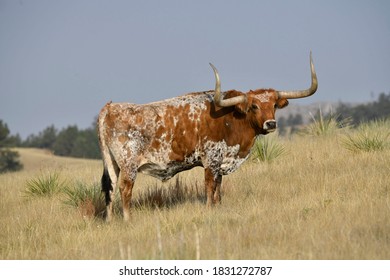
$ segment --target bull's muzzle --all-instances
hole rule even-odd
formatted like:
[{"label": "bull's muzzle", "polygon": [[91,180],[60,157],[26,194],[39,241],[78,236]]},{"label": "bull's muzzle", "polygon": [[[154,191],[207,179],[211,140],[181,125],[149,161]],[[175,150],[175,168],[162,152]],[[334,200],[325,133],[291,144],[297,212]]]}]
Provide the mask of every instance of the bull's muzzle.
[{"label": "bull's muzzle", "polygon": [[267,132],[272,132],[276,130],[277,126],[277,124],[275,120],[268,120],[264,122],[263,126],[263,130],[265,130]]}]

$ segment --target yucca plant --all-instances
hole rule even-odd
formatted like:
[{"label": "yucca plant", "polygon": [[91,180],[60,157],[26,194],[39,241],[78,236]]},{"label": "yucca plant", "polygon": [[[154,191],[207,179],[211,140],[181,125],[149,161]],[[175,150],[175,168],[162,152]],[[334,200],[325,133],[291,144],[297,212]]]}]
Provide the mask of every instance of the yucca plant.
[{"label": "yucca plant", "polygon": [[277,141],[275,137],[259,137],[256,141],[252,151],[252,157],[255,161],[264,162],[270,162],[274,160],[287,152],[285,148],[284,145],[278,142]]},{"label": "yucca plant", "polygon": [[389,147],[390,130],[389,125],[390,125],[390,121],[382,120],[379,120],[368,123],[364,123],[359,126],[356,131],[345,136],[345,137],[342,141],[342,145],[347,149],[353,152],[358,152],[362,151],[367,152],[377,151],[381,151],[388,147]]},{"label": "yucca plant", "polygon": [[312,119],[312,123],[308,125],[302,130],[302,134],[314,136],[325,136],[333,134],[340,129],[348,127],[350,123],[349,119],[340,120],[338,115],[331,113],[325,116],[324,117],[321,108],[316,116],[311,115]]},{"label": "yucca plant", "polygon": [[26,182],[26,187],[23,194],[27,197],[45,197],[43,196],[49,197],[54,195],[58,193],[64,185],[64,182],[60,180],[58,172],[52,172],[54,173],[42,174],[36,178],[31,179]]}]

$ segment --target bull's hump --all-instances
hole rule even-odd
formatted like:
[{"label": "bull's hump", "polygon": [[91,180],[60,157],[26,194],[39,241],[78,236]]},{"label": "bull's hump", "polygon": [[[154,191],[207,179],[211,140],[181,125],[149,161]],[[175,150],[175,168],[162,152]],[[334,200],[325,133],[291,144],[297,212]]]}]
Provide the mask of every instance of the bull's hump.
[{"label": "bull's hump", "polygon": [[152,106],[156,108],[163,108],[168,106],[169,107],[182,108],[187,107],[189,104],[191,108],[198,109],[205,109],[205,103],[207,102],[209,103],[213,101],[213,93],[212,91],[209,91],[205,92],[199,92],[191,93],[184,95],[156,102],[150,103],[143,106]]}]

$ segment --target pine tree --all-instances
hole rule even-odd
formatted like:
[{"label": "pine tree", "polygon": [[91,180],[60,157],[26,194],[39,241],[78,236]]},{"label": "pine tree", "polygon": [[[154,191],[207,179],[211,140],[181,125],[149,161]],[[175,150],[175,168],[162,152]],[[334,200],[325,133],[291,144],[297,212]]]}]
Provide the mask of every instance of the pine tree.
[{"label": "pine tree", "polygon": [[17,171],[23,168],[23,166],[19,161],[19,156],[18,152],[15,151],[11,151],[8,147],[12,145],[16,137],[12,136],[9,136],[10,131],[6,123],[5,122],[4,124],[2,120],[0,120],[0,173],[3,173],[11,171]]}]

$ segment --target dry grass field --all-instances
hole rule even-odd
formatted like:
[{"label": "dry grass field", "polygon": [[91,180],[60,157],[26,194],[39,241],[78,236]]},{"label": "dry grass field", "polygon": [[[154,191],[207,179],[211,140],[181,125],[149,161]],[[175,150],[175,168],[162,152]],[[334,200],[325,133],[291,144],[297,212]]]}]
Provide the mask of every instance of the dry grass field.
[{"label": "dry grass field", "polygon": [[[203,170],[199,168],[179,174],[179,178],[163,183],[139,174],[136,182],[132,218],[129,224],[124,223],[118,213],[112,223],[106,224],[97,212],[92,202],[76,207],[64,203],[66,196],[60,191],[51,195],[30,196],[25,193],[27,182],[57,173],[60,188],[98,185],[102,170],[101,161],[60,158],[35,149],[18,149],[25,167],[23,171],[0,175],[0,259],[390,259],[390,149],[387,145],[382,151],[352,152],[343,144],[346,138],[341,132],[325,136],[298,135],[289,140],[275,138],[285,149],[285,153],[270,162],[248,161],[235,173],[224,177],[222,192],[222,205],[210,209],[206,208],[203,198]],[[164,197],[167,193],[179,199],[168,201]]]}]

